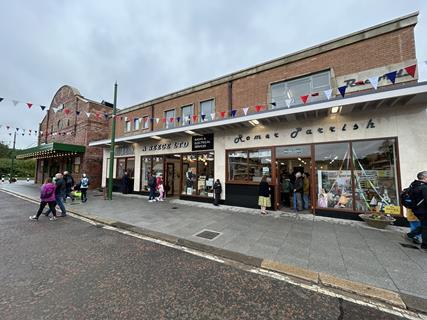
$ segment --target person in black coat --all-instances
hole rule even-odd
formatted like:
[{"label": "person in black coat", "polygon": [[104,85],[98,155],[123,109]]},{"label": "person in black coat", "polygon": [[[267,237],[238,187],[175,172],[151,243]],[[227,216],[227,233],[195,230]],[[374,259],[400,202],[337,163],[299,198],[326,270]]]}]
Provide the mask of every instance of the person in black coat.
[{"label": "person in black coat", "polygon": [[266,208],[271,206],[270,192],[270,188],[268,183],[267,181],[267,177],[264,175],[261,180],[260,184],[259,185],[259,196],[258,203],[261,208],[261,214],[267,214]]},{"label": "person in black coat", "polygon": [[219,179],[217,179],[214,184],[213,186],[214,196],[214,205],[217,206],[219,205],[220,197],[220,196],[222,192],[222,186]]},{"label": "person in black coat", "polygon": [[129,192],[129,179],[128,172],[126,171],[123,176],[121,181],[122,187],[122,193],[124,194],[128,194]]}]

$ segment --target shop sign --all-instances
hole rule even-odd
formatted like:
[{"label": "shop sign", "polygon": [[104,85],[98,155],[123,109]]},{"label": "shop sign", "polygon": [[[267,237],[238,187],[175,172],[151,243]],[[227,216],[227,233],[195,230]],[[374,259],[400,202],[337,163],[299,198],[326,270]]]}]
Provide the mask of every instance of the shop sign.
[{"label": "shop sign", "polygon": [[115,151],[115,156],[121,156],[134,155],[134,146],[132,145],[125,145],[121,146],[116,146]]},{"label": "shop sign", "polygon": [[147,151],[156,151],[169,150],[173,150],[187,148],[190,142],[186,141],[178,141],[176,142],[171,142],[159,144],[149,145],[144,145],[141,150],[144,152]]},{"label": "shop sign", "polygon": [[[294,139],[303,134],[308,135],[318,134],[322,135],[328,132],[334,133],[351,131],[355,131],[363,128],[366,129],[370,129],[375,128],[375,122],[370,118],[366,125],[359,123],[351,123],[349,124],[345,123],[339,126],[320,127],[310,128],[304,128],[298,127],[290,132],[290,138]],[[234,144],[242,143],[251,141],[262,140],[270,140],[274,138],[279,138],[279,132],[273,133],[259,134],[251,136],[250,135],[244,136],[241,134],[234,138]]]},{"label": "shop sign", "polygon": [[210,150],[214,149],[214,135],[212,134],[205,134],[207,135],[199,136],[193,136],[192,139],[192,151]]},{"label": "shop sign", "polygon": [[389,206],[384,206],[384,211],[386,214],[399,215],[400,215],[400,206],[399,206],[387,205]]}]

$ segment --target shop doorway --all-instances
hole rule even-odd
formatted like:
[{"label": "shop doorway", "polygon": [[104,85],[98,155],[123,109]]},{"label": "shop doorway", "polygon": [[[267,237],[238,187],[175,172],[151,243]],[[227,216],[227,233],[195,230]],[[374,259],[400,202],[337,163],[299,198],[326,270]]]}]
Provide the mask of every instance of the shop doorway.
[{"label": "shop doorway", "polygon": [[174,196],[179,195],[179,188],[181,176],[181,170],[180,161],[181,155],[177,154],[170,156],[165,156],[165,175],[164,179],[166,196],[171,197],[169,196]]}]

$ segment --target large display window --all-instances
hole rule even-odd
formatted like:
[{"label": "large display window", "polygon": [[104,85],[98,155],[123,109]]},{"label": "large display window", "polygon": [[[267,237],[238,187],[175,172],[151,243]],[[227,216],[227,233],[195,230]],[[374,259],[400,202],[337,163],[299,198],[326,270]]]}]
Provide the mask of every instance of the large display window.
[{"label": "large display window", "polygon": [[121,179],[123,176],[125,172],[127,172],[129,177],[129,178],[133,179],[134,177],[135,159],[134,157],[131,157],[127,158],[117,158],[116,177],[116,179]]},{"label": "large display window", "polygon": [[206,153],[199,153],[183,155],[182,159],[183,171],[182,194],[187,195],[203,196],[208,197],[213,197],[212,189],[214,180],[214,152],[208,152]]},{"label": "large display window", "polygon": [[228,181],[241,181],[259,183],[261,180],[263,175],[267,176],[267,180],[271,182],[272,172],[272,153],[271,149],[255,149],[249,150],[228,151]]}]

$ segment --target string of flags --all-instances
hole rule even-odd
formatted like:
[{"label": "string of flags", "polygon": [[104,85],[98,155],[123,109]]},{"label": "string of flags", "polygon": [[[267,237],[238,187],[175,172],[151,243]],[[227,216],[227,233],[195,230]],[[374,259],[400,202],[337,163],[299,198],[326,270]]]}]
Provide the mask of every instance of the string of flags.
[{"label": "string of flags", "polygon": [[[229,111],[221,111],[208,114],[194,114],[183,117],[161,117],[163,118],[145,116],[139,117],[115,116],[125,121],[137,121],[141,124],[143,121],[147,126],[148,122],[157,124],[162,123],[162,124],[171,123],[169,124],[177,123],[188,124],[218,119],[223,119],[229,116],[234,118],[240,114],[246,116],[251,109],[249,106],[243,106],[245,107],[233,109]],[[328,100],[332,99],[333,89],[328,89],[321,92],[311,92],[301,96],[299,98],[301,102],[296,101],[294,97],[287,97],[284,101],[287,108],[303,104],[307,104],[313,97],[319,97],[323,95]],[[394,84],[398,75],[398,70],[392,71],[380,76],[367,77],[368,79],[356,81],[354,84],[358,86],[370,84],[377,91],[380,81],[384,79]],[[415,64],[403,68],[411,77],[415,78],[416,69],[417,65]],[[344,85],[336,88],[338,92],[338,96],[345,97],[348,86]],[[268,106],[262,105],[255,105],[252,110],[259,112],[268,109]],[[269,104],[277,108],[277,102],[273,101]]]},{"label": "string of flags", "polygon": [[7,131],[10,136],[12,136],[16,130],[17,134],[21,134],[23,136],[27,135],[32,136],[37,136],[38,132],[37,130],[21,128],[17,127],[13,127],[9,125],[6,125],[0,124],[0,129],[3,129]]}]

